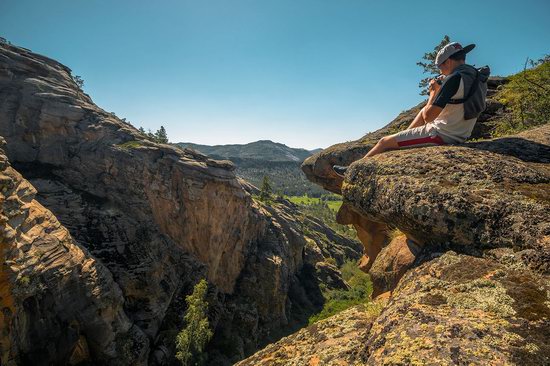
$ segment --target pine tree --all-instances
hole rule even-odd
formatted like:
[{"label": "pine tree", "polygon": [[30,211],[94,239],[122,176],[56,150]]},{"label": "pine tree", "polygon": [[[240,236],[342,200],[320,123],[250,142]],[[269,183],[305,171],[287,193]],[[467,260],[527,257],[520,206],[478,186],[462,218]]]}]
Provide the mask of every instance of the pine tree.
[{"label": "pine tree", "polygon": [[195,285],[192,295],[186,296],[186,302],[188,306],[184,316],[185,326],[176,337],[176,357],[184,366],[193,365],[201,365],[205,363],[208,355],[202,352],[214,333],[210,330],[207,315],[208,304],[206,300],[207,288],[207,281],[203,279]]},{"label": "pine tree", "polygon": [[269,179],[267,175],[264,175],[261,189],[260,194],[259,196],[261,201],[266,202],[270,201],[272,192],[272,188],[270,184]]},{"label": "pine tree", "polygon": [[74,82],[78,85],[80,89],[83,89],[84,85],[84,81],[81,76],[77,75],[76,74],[73,78]]},{"label": "pine tree", "polygon": [[431,79],[440,74],[439,70],[434,62],[438,52],[441,49],[451,41],[448,35],[445,35],[440,43],[436,46],[432,52],[425,53],[422,59],[426,62],[421,61],[417,62],[417,65],[423,68],[423,73],[427,73],[430,75],[427,77],[422,79],[419,83],[419,88],[421,88],[420,95],[428,95],[427,87]]},{"label": "pine tree", "polygon": [[155,138],[156,142],[161,143],[168,143],[168,138],[167,133],[164,127],[162,125],[159,130],[155,133]]},{"label": "pine tree", "polygon": [[156,142],[156,137],[155,133],[152,132],[151,129],[148,129],[146,133],[146,137],[151,141]]}]

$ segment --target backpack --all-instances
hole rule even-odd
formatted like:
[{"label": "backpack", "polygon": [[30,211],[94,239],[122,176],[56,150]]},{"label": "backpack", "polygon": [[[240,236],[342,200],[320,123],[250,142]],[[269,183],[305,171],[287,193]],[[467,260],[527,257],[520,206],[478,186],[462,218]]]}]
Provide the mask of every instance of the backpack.
[{"label": "backpack", "polygon": [[[490,72],[489,66],[485,66],[476,69],[472,66],[464,64],[464,65],[459,66],[455,72],[460,74],[464,82],[464,89],[469,91],[465,97],[457,99],[452,99],[447,103],[452,104],[464,104],[464,119],[468,120],[469,119],[476,118],[485,110],[486,106],[487,82]],[[472,82],[470,82],[473,72],[475,75]]]}]

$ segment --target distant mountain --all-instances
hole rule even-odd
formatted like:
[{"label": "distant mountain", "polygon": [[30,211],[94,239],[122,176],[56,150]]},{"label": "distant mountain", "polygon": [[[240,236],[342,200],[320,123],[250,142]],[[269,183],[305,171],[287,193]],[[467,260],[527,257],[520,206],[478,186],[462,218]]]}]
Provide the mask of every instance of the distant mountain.
[{"label": "distant mountain", "polygon": [[256,186],[260,188],[264,176],[268,176],[274,192],[289,195],[307,195],[316,197],[328,192],[307,180],[300,168],[301,163],[308,157],[323,149],[308,150],[299,148],[291,148],[283,144],[267,140],[261,140],[255,142],[244,144],[218,145],[213,146],[190,143],[175,143],[182,148],[191,148],[216,159],[226,159],[232,161],[236,166],[237,174]]},{"label": "distant mountain", "polygon": [[292,161],[293,162],[301,162],[305,159],[321,149],[310,151],[300,148],[291,148],[283,144],[274,142],[269,140],[261,140],[245,144],[212,145],[204,145],[182,142],[175,145],[185,148],[191,148],[198,151],[215,158],[231,159],[229,158],[251,159],[278,162]]},{"label": "distant mountain", "polygon": [[316,148],[318,149],[310,150],[309,151],[312,155],[323,150],[322,148]]}]

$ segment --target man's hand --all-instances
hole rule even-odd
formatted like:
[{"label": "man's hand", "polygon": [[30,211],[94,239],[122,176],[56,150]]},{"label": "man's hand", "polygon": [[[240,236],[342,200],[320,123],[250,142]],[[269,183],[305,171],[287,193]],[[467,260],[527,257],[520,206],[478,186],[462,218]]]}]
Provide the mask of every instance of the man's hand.
[{"label": "man's hand", "polygon": [[441,85],[436,81],[440,80],[439,76],[438,78],[432,79],[430,80],[429,85],[429,91],[434,93],[434,94],[438,92],[441,87]]}]

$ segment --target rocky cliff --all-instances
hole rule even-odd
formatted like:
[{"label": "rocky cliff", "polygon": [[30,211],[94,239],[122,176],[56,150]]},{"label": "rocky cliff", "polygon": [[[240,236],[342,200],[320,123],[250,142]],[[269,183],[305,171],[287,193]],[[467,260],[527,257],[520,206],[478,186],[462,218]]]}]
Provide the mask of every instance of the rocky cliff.
[{"label": "rocky cliff", "polygon": [[[480,140],[452,146],[438,146],[387,152],[368,159],[361,158],[381,136],[406,128],[422,105],[403,113],[387,126],[356,141],[335,145],[307,159],[302,167],[309,179],[344,197],[344,204],[338,214],[339,222],[354,225],[366,249],[361,263],[362,269],[370,273],[377,293],[390,299],[378,316],[361,307],[349,310],[283,339],[241,362],[242,365],[505,365],[546,365],[550,364],[550,201],[550,123],[516,135],[484,141],[507,108],[491,98],[505,79],[491,79],[488,108],[479,121],[473,137]],[[330,167],[334,164],[351,165],[343,180],[335,175]],[[391,232],[396,228],[403,234],[392,238]]]},{"label": "rocky cliff", "polygon": [[[0,349],[3,364],[9,365],[14,363],[29,364],[39,359],[48,360],[54,364],[77,363],[86,359],[92,352],[98,361],[113,358],[127,347],[136,347],[143,349],[142,345],[147,343],[147,339],[141,330],[134,325],[123,310],[124,300],[121,290],[106,267],[100,263],[84,248],[76,242],[50,211],[35,200],[36,190],[10,166],[2,149],[0,153],[1,186],[0,193],[2,242],[0,248],[2,263],[0,282],[0,298],[2,306],[1,320]],[[132,360],[144,356],[137,352]]]},{"label": "rocky cliff", "polygon": [[[74,81],[68,68],[53,60],[9,44],[0,44],[0,134],[6,141],[4,164],[7,188],[3,192],[2,213],[5,217],[1,253],[6,260],[0,276],[2,292],[0,303],[3,310],[1,364],[60,364],[84,362],[107,364],[167,364],[173,359],[173,339],[182,322],[184,299],[201,276],[210,281],[211,324],[216,329],[211,351],[217,363],[223,364],[251,353],[261,344],[276,339],[299,326],[323,304],[318,283],[331,279],[329,286],[345,286],[336,267],[325,263],[325,258],[358,258],[362,251],[361,246],[340,236],[320,223],[299,213],[291,203],[284,201],[268,206],[254,200],[250,193],[254,188],[236,177],[231,162],[212,160],[197,152],[150,142],[132,126],[96,106]],[[7,164],[6,156],[16,169],[26,180]],[[338,244],[326,246],[327,237]]]}]

